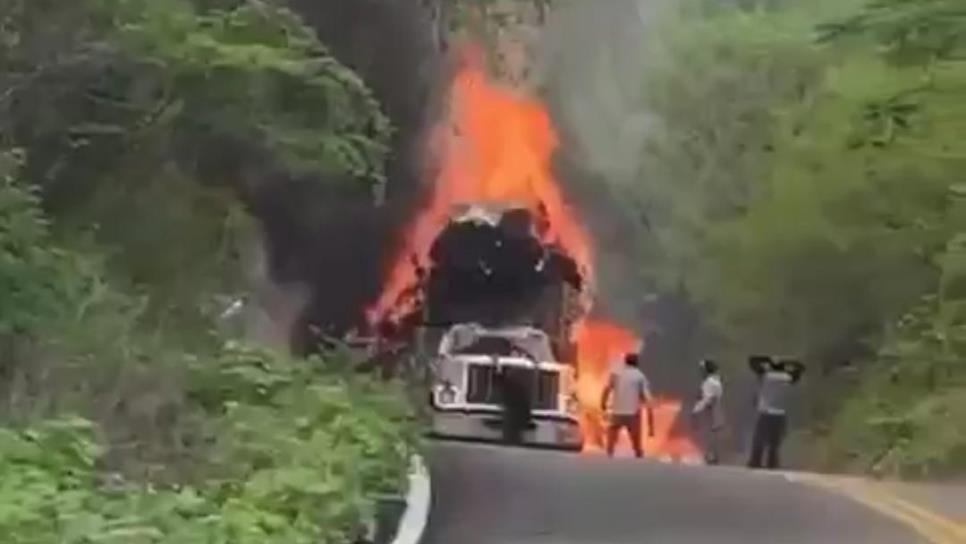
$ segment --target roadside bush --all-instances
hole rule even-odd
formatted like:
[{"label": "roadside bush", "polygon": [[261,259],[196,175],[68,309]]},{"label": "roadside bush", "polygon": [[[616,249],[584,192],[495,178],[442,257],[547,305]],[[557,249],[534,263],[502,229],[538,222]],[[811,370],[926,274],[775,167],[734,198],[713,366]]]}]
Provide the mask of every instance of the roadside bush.
[{"label": "roadside bush", "polygon": [[299,359],[235,342],[189,351],[176,337],[143,324],[141,299],[118,290],[106,279],[98,260],[55,245],[35,196],[16,181],[16,154],[7,152],[0,182],[0,280],[5,298],[0,313],[3,343],[0,415],[7,427],[0,427],[0,534],[10,543],[174,543],[344,544],[372,511],[377,495],[401,491],[417,435],[403,388],[353,374],[344,360]]},{"label": "roadside bush", "polygon": [[354,529],[359,520],[372,510],[374,496],[402,490],[410,456],[414,451],[418,435],[402,388],[328,370],[331,365],[320,359],[301,361],[245,345],[229,344],[216,364],[199,365],[192,380],[191,396],[223,417],[218,422],[212,454],[213,472],[222,476],[212,484],[217,495],[237,506],[259,510],[283,527],[301,531],[320,542],[337,542]]},{"label": "roadside bush", "polygon": [[192,394],[208,397],[210,409],[223,412],[221,418],[211,420],[208,473],[192,485],[156,486],[100,471],[98,464],[107,450],[93,423],[80,418],[46,420],[18,430],[0,427],[0,531],[10,543],[125,543],[342,544],[349,542],[361,519],[370,512],[378,494],[401,490],[415,438],[402,392],[362,379],[327,375],[322,368],[255,349],[234,345],[227,348],[222,358],[200,372],[215,382],[222,376],[238,396],[219,386],[215,393],[197,387]]},{"label": "roadside bush", "polygon": [[948,306],[935,296],[931,296],[903,318],[885,340],[875,362],[869,364],[861,376],[861,382],[851,400],[845,403],[842,411],[832,422],[833,432],[825,442],[825,461],[832,468],[844,467],[885,476],[928,478],[962,473],[966,468],[966,433],[961,426],[966,416],[966,327],[949,316]]},{"label": "roadside bush", "polygon": [[309,175],[380,184],[390,126],[363,81],[333,58],[299,17],[275,0],[196,2],[185,0],[82,0],[63,2],[12,0],[0,6],[0,479],[0,541],[14,543],[260,543],[344,543],[380,493],[400,490],[415,440],[407,403],[396,386],[344,373],[345,364],[330,357],[306,361],[226,341],[216,330],[211,300],[250,290],[241,254],[254,220],[245,210],[246,196],[278,180]]}]

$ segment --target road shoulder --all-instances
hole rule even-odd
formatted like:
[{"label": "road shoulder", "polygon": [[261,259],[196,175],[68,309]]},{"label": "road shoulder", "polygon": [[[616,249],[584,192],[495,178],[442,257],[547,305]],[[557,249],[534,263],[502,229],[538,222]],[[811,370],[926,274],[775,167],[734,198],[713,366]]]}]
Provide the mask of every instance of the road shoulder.
[{"label": "road shoulder", "polygon": [[848,497],[879,513],[903,523],[914,530],[930,544],[966,544],[966,524],[961,515],[966,506],[966,486],[960,485],[952,486],[883,482],[853,477],[797,473],[785,473],[785,477],[791,481],[823,488]]}]

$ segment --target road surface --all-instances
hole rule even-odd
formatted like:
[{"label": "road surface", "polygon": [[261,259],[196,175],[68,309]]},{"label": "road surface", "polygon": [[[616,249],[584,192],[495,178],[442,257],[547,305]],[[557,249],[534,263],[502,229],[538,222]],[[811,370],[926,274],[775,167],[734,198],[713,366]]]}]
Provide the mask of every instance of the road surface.
[{"label": "road surface", "polygon": [[588,457],[563,453],[438,442],[431,453],[429,461],[433,484],[432,509],[424,544],[906,544],[926,542],[907,526],[834,492],[790,481],[781,475],[747,471],[739,468],[710,468]]}]

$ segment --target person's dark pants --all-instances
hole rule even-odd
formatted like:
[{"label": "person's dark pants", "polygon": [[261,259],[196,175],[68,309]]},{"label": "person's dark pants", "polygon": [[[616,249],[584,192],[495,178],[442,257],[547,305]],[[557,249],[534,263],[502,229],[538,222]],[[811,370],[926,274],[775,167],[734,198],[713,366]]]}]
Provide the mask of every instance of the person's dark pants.
[{"label": "person's dark pants", "polygon": [[607,452],[609,456],[613,456],[619,434],[622,429],[626,428],[628,432],[635,455],[638,459],[643,457],[643,452],[641,430],[641,418],[640,413],[630,415],[620,415],[616,414],[612,416],[608,430],[607,439]]},{"label": "person's dark pants", "polygon": [[767,469],[777,469],[780,465],[780,449],[786,433],[786,416],[781,414],[775,414],[759,413],[753,436],[751,456],[749,462],[749,468],[763,468],[763,460]]},{"label": "person's dark pants", "polygon": [[724,433],[724,427],[708,425],[704,431],[705,462],[709,465],[716,465],[720,463],[722,437]]},{"label": "person's dark pants", "polygon": [[504,441],[510,444],[520,444],[523,440],[523,433],[530,425],[532,416],[530,404],[526,389],[522,385],[513,379],[505,378],[502,392],[503,414],[503,435]]}]

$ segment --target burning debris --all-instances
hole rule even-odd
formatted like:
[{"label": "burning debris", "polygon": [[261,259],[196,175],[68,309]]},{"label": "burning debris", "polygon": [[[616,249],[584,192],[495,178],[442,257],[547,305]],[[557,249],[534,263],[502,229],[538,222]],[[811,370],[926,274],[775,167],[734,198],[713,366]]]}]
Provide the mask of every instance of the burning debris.
[{"label": "burning debris", "polygon": [[489,214],[477,207],[471,207],[467,213],[456,218],[436,240],[431,248],[430,257],[433,267],[427,279],[425,302],[430,322],[452,323],[475,320],[489,326],[507,323],[520,324],[547,325],[547,309],[542,308],[542,294],[549,290],[558,291],[566,289],[580,290],[584,284],[573,260],[556,247],[542,245],[535,235],[532,217],[526,209],[512,209],[499,214]]},{"label": "burning debris", "polygon": [[[405,326],[443,327],[457,323],[477,323],[488,327],[517,326],[534,326],[555,337],[569,340],[567,333],[577,318],[580,290],[586,286],[575,262],[558,247],[542,244],[535,226],[535,220],[528,210],[519,208],[502,209],[491,207],[467,206],[456,213],[431,246],[429,253],[430,269],[416,268],[417,281],[400,295],[396,307],[413,309],[399,321]],[[559,358],[570,352],[563,342],[554,346]]]}]

